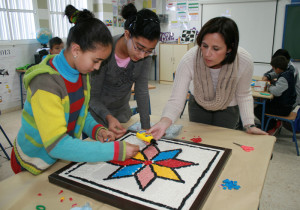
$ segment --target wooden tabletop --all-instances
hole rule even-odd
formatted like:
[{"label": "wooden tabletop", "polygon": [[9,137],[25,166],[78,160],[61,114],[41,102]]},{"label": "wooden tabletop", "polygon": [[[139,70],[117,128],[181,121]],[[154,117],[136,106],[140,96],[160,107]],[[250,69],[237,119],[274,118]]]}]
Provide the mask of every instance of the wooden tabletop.
[{"label": "wooden tabletop", "polygon": [[[270,159],[275,141],[275,137],[271,136],[251,135],[244,132],[240,131],[185,121],[181,119],[175,123],[184,125],[177,139],[184,139],[189,141],[195,136],[202,138],[202,143],[232,149],[232,153],[223,170],[216,182],[210,194],[202,209],[212,210],[219,209],[243,210],[258,209],[260,199]],[[22,172],[0,182],[0,209],[36,209],[36,205],[43,205],[48,209],[71,209],[71,205],[82,206],[88,201],[92,209],[103,209],[112,210],[116,208],[82,195],[52,184],[48,180],[48,176],[69,163],[65,161],[59,161],[43,173],[37,176],[32,175],[28,172]],[[224,179],[236,180],[241,187],[239,190],[223,190],[220,185]],[[248,152],[243,151],[240,147],[233,144],[233,142],[254,147],[254,151]],[[123,124],[126,128],[139,121],[139,115],[134,115],[129,122]],[[160,117],[151,115],[151,122],[156,123]],[[60,202],[61,197],[64,197],[64,202]],[[59,193],[63,190],[62,194]]]}]

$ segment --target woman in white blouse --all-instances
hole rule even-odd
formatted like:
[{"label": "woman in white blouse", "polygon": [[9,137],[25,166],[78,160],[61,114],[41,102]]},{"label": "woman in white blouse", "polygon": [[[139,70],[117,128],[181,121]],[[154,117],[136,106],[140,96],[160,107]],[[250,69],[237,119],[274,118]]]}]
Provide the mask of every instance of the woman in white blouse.
[{"label": "woman in white blouse", "polygon": [[210,20],[202,27],[197,39],[197,46],[194,47],[185,54],[178,66],[171,96],[164,109],[161,120],[147,131],[151,133],[155,139],[160,139],[164,134],[166,129],[177,120],[183,109],[188,91],[190,90],[191,94],[189,100],[189,104],[188,108],[190,121],[195,122],[235,129],[240,115],[244,127],[247,133],[254,134],[262,134],[266,135],[267,133],[254,126],[253,100],[251,90],[251,85],[253,70],[253,62],[249,52],[238,46],[239,40],[239,34],[237,25],[232,19],[225,17],[217,17]]}]

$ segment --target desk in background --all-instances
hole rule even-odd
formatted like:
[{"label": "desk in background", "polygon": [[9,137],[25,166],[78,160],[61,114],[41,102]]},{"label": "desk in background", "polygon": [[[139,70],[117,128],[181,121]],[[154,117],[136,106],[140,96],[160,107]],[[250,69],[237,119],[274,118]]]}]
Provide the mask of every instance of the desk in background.
[{"label": "desk in background", "polygon": [[[260,198],[264,184],[269,163],[276,137],[267,135],[253,135],[240,131],[186,121],[179,119],[176,123],[184,126],[177,139],[191,139],[195,136],[199,136],[203,139],[202,143],[232,149],[232,153],[224,168],[211,191],[202,209],[207,210],[222,209],[239,210],[258,209]],[[36,205],[43,205],[48,209],[71,209],[72,204],[76,203],[76,206],[83,206],[87,201],[91,205],[92,209],[98,209],[115,210],[116,208],[85,196],[52,184],[48,180],[48,176],[69,163],[65,161],[59,161],[46,171],[40,175],[36,176],[32,175],[28,172],[22,172],[18,174],[0,182],[0,209],[36,209]],[[225,179],[236,180],[242,189],[235,191],[223,190],[220,186]],[[255,147],[253,152],[245,152],[240,147],[233,144],[233,142]],[[139,115],[134,115],[129,121],[122,125],[126,128],[139,121]],[[159,121],[160,117],[151,115],[151,121],[154,123]],[[65,198],[63,202],[59,202],[61,197]],[[42,196],[37,196],[40,192]],[[72,197],[72,202],[68,199]],[[63,190],[62,194],[58,193]]]},{"label": "desk in background", "polygon": [[[257,100],[253,102],[256,104],[261,104],[262,106],[262,116],[261,125],[261,129],[264,130],[264,123],[265,109],[266,101],[269,100],[273,99],[274,96],[271,93],[267,92],[262,92],[254,91],[254,89],[252,86],[252,94],[253,98],[257,99]],[[255,80],[261,80],[262,78],[262,76],[253,76],[252,79]],[[270,94],[268,95],[262,95],[264,94]]]}]

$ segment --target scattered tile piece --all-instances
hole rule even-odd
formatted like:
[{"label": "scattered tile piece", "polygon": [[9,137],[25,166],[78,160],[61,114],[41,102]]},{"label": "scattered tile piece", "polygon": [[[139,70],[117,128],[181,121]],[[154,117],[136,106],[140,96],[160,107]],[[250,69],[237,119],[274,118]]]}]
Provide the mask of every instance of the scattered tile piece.
[{"label": "scattered tile piece", "polygon": [[223,180],[223,184],[221,185],[225,191],[226,189],[233,190],[231,189],[239,190],[241,188],[237,183],[237,181],[233,181],[228,179],[224,179],[226,180]]},{"label": "scattered tile piece", "polygon": [[196,143],[198,143],[202,142],[202,138],[198,137],[197,138],[193,138],[190,140]]}]

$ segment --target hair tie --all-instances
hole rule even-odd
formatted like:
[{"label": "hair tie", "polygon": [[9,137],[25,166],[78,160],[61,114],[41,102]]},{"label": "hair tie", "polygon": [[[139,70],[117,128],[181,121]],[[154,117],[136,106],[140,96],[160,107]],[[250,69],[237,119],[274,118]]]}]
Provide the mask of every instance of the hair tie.
[{"label": "hair tie", "polygon": [[78,9],[75,13],[74,11],[74,15],[73,13],[71,17],[70,16],[70,21],[75,24],[76,24],[77,20],[77,13],[79,13]]}]

